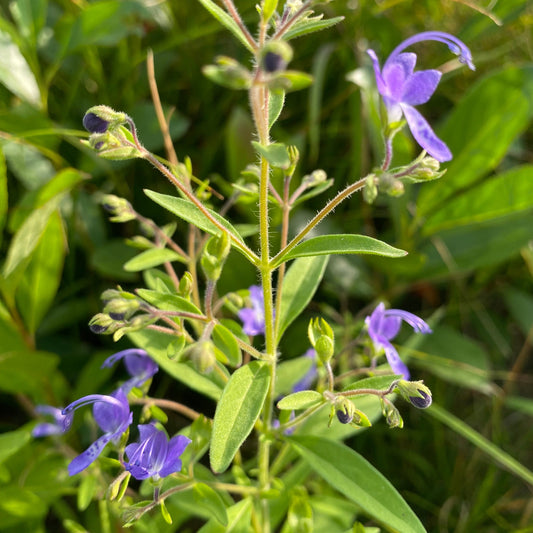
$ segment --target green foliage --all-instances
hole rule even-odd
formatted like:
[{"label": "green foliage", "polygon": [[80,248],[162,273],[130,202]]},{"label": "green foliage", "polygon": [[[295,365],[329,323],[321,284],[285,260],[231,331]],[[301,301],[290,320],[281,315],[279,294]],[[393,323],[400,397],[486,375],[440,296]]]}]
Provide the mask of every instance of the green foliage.
[{"label": "green foliage", "polygon": [[[243,70],[232,85],[249,88],[260,53],[251,43],[258,37],[256,5],[236,0],[242,23],[238,24],[221,1],[183,2],[18,0],[0,5],[0,244],[2,251],[0,286],[0,389],[3,393],[0,444],[0,530],[112,532],[129,519],[134,531],[249,532],[268,510],[271,530],[370,531],[369,519],[390,531],[470,531],[519,531],[527,529],[532,406],[528,354],[533,316],[531,227],[533,166],[531,157],[532,87],[529,5],[521,0],[491,2],[490,14],[473,2],[375,2],[312,4],[302,18],[285,30],[280,22],[286,2],[265,0],[260,15],[294,49],[293,70],[274,73],[267,79],[269,142],[256,136],[245,91],[228,91],[207,81],[201,71],[222,53]],[[183,457],[184,469],[161,487],[173,491],[161,507],[133,520],[150,501],[153,486],[132,484],[120,503],[103,496],[119,472],[115,449],[81,477],[68,478],[66,455],[86,449],[97,429],[87,414],[67,436],[31,438],[35,404],[63,406],[84,394],[109,393],[124,376],[99,369],[106,355],[133,345],[146,349],[161,368],[153,379],[154,394],[190,407],[201,416],[184,428],[189,415],[153,405],[134,406],[135,416],[150,418],[156,410],[174,432],[180,429],[194,441]],[[381,59],[408,35],[427,30],[450,31],[471,47],[478,72],[465,72],[439,44],[412,47],[418,55],[417,70],[442,65],[443,76],[436,95],[420,109],[454,153],[440,181],[406,185],[402,198],[379,196],[371,207],[354,194],[291,249],[283,252],[284,182],[289,175],[288,199],[319,166],[328,180],[303,189],[291,203],[289,241],[337,192],[379,167],[383,154],[379,98],[365,49],[372,47]],[[328,370],[320,364],[310,391],[292,393],[314,362],[303,354],[310,346],[305,332],[310,317],[323,316],[335,331],[332,361],[336,390],[386,390],[396,378],[385,365],[372,366],[372,350],[362,320],[378,300],[428,316],[434,308],[431,337],[399,335],[394,344],[414,375],[431,387],[436,405],[416,414],[401,398],[396,404],[405,420],[403,431],[388,431],[382,418],[380,399],[372,393],[349,398],[374,424],[369,431],[329,420],[330,406],[320,408],[292,427],[293,437],[270,425],[327,403]],[[141,143],[181,178],[186,176],[204,211],[142,161],[104,161],[80,143],[83,113],[101,103],[131,115]],[[262,336],[245,336],[237,316],[261,267],[256,167],[261,155],[273,167],[269,199],[270,251],[275,305],[277,369],[272,384]],[[153,329],[131,329],[116,347],[110,337],[96,337],[86,327],[91,316],[103,310],[98,295],[119,283],[144,306],[132,319],[152,308],[166,316]],[[220,236],[221,226],[229,233],[232,247],[208,306],[205,279],[195,263],[209,235]],[[102,193],[125,197],[143,217],[120,224],[109,224],[99,202]],[[394,166],[406,169],[419,149],[405,129],[394,138]],[[155,115],[145,64],[148,48],[154,51],[156,79],[169,134]],[[214,362],[207,370],[191,355],[190,346],[201,337],[213,350]],[[268,489],[257,470],[257,445],[270,456]],[[179,254],[154,227],[173,239],[187,254]],[[214,475],[200,462],[210,448]],[[299,163],[293,168],[288,147],[298,147]],[[168,139],[175,143],[178,163],[168,151]],[[131,394],[140,402],[147,400],[138,389]],[[220,483],[234,484],[235,498]],[[195,483],[182,489],[188,474]]]}]

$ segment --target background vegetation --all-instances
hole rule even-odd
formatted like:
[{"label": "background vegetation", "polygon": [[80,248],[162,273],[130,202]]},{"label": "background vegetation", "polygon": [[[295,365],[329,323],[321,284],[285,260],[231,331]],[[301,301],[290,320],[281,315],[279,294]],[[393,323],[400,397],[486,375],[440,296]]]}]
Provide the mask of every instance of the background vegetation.
[{"label": "background vegetation", "polygon": [[[532,464],[533,368],[531,356],[533,249],[533,132],[533,5],[525,0],[464,1],[460,0],[337,0],[323,6],[323,12],[346,19],[332,29],[294,41],[295,55],[291,67],[313,73],[316,83],[308,90],[291,94],[274,136],[301,148],[300,175],[322,167],[335,182],[331,192],[367,173],[382,156],[370,66],[364,50],[371,45],[382,59],[406,36],[429,29],[454,33],[472,48],[477,72],[458,69],[445,46],[427,44],[416,50],[422,68],[442,67],[446,73],[434,98],[423,109],[455,156],[442,180],[421,187],[408,187],[405,196],[366,205],[358,195],[337,210],[328,231],[370,234],[410,252],[408,258],[392,260],[343,257],[332,259],[316,300],[326,303],[310,312],[283,342],[286,357],[301,355],[308,347],[303,333],[311,313],[319,311],[337,324],[337,336],[349,344],[354,326],[379,299],[426,316],[432,311],[433,335],[422,340],[404,339],[414,379],[423,379],[433,392],[435,407],[423,412],[405,411],[405,430],[390,430],[380,423],[350,443],[394,484],[431,532],[533,531]],[[86,322],[101,309],[100,293],[118,283],[126,288],[136,286],[137,274],[123,271],[122,263],[137,252],[124,241],[139,230],[132,224],[110,225],[97,200],[102,192],[124,196],[144,215],[162,223],[171,219],[144,196],[143,187],[171,193],[171,186],[148,166],[131,161],[117,163],[102,160],[81,145],[81,120],[88,107],[102,103],[132,115],[146,147],[163,153],[162,139],[152,107],[146,72],[146,50],[153,49],[158,84],[164,108],[173,110],[171,131],[179,158],[190,156],[195,174],[226,196],[242,170],[254,157],[249,144],[251,127],[245,94],[224,89],[203,78],[201,68],[220,54],[247,61],[237,43],[194,0],[158,2],[138,0],[71,1],[65,0],[15,0],[0,4],[0,234],[3,263],[0,290],[0,530],[5,531],[118,531],[119,516],[103,499],[103,488],[66,474],[67,456],[80,447],[75,434],[68,435],[68,448],[60,449],[54,439],[31,440],[35,404],[65,405],[74,398],[106,387],[111,375],[98,369],[106,355],[131,345],[91,334]],[[344,531],[347,512],[333,494],[310,499],[314,510],[328,531]],[[245,288],[255,282],[255,274],[233,255],[219,285],[221,291]],[[186,396],[201,411],[212,416],[214,405],[161,374],[156,377],[156,395]],[[170,508],[175,526],[141,520],[135,530],[194,531],[186,504]],[[406,133],[396,138],[396,163],[408,162],[418,149]],[[255,21],[254,2],[239,2],[245,20]],[[306,219],[315,207],[311,202],[296,215]],[[249,208],[234,214],[239,221],[249,221]]]}]

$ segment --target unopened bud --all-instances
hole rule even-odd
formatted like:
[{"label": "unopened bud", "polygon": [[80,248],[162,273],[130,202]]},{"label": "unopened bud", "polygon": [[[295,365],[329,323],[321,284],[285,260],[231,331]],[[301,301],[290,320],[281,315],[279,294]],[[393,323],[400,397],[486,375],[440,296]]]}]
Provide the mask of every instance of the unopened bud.
[{"label": "unopened bud", "polygon": [[223,86],[233,89],[249,89],[251,85],[252,79],[251,73],[242,65],[232,58],[225,56],[220,56],[215,59],[216,63],[215,65],[208,65],[203,67],[202,71],[207,78]]},{"label": "unopened bud", "polygon": [[430,406],[432,402],[432,395],[430,389],[422,383],[424,381],[413,381],[399,380],[397,384],[397,389],[403,398],[411,403],[415,407],[422,409],[424,409]]},{"label": "unopened bud", "polygon": [[111,107],[103,105],[99,105],[89,108],[83,118],[83,126],[91,133],[101,134],[120,125],[125,124],[129,117],[124,113],[115,111]]},{"label": "unopened bud", "polygon": [[135,299],[130,299],[116,298],[118,299],[113,299],[107,302],[105,306],[103,311],[109,315],[113,320],[121,320],[129,319],[140,307],[140,302]]},{"label": "unopened bud", "polygon": [[316,352],[319,359],[324,363],[330,360],[334,352],[334,335],[333,331],[327,322],[322,318],[315,318],[310,321],[308,328],[308,335],[311,343]]},{"label": "unopened bud", "polygon": [[276,41],[267,43],[261,52],[261,67],[265,73],[271,73],[278,72],[284,70],[285,70],[293,55],[292,49],[288,43],[284,41]]},{"label": "unopened bud", "polygon": [[110,220],[114,222],[124,222],[136,219],[135,218],[135,213],[130,203],[126,199],[113,195],[107,194],[109,195],[103,195],[100,201],[105,210],[111,215]]},{"label": "unopened bud", "polygon": [[109,315],[103,313],[99,313],[90,320],[89,325],[90,330],[94,333],[99,334],[110,334],[114,333],[119,326]]},{"label": "unopened bud", "polygon": [[222,268],[231,248],[229,237],[226,231],[209,239],[204,249],[200,262],[205,275],[207,279],[215,281],[219,279],[222,271]]},{"label": "unopened bud", "polygon": [[388,400],[384,399],[381,399],[382,407],[382,413],[386,420],[386,421],[390,428],[403,428],[403,420],[398,410],[394,404]]},{"label": "unopened bud", "polygon": [[211,371],[216,363],[215,349],[214,344],[210,341],[199,341],[188,349],[187,350],[187,355],[188,355],[198,371],[203,374]]},{"label": "unopened bud", "polygon": [[363,191],[363,198],[368,204],[372,204],[378,195],[378,189],[377,185],[378,179],[374,174],[370,174],[365,181],[365,185]]},{"label": "unopened bud", "polygon": [[327,177],[327,173],[321,169],[317,169],[307,175],[302,179],[302,183],[309,187],[313,187],[322,183],[326,181]]}]

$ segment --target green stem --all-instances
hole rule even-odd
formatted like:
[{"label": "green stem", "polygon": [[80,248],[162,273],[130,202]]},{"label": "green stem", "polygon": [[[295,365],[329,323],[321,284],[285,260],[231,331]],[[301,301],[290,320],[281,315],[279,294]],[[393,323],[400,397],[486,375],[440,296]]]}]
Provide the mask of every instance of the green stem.
[{"label": "green stem", "polygon": [[342,190],[319,211],[315,216],[291,241],[287,246],[280,250],[278,254],[272,258],[270,264],[274,269],[280,264],[283,257],[285,255],[291,250],[317,225],[339,205],[343,201],[357,191],[364,187],[367,177],[364,177]]}]

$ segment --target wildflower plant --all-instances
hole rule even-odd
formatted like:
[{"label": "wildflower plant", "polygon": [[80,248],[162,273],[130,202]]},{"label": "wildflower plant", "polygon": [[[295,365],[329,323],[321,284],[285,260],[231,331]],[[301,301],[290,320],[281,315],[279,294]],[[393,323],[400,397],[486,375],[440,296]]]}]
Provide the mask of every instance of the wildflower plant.
[{"label": "wildflower plant", "polygon": [[[398,429],[403,425],[400,409],[430,407],[433,394],[421,381],[409,381],[411,375],[394,342],[403,320],[419,334],[431,334],[430,325],[411,312],[388,308],[379,300],[360,311],[349,347],[336,334],[337,325],[322,315],[310,318],[306,352],[289,350],[281,341],[295,320],[305,312],[319,287],[331,254],[369,254],[394,260],[407,253],[371,236],[355,234],[315,234],[321,222],[359,190],[370,203],[380,194],[400,195],[408,183],[434,180],[444,175],[439,165],[453,156],[415,107],[428,102],[442,78],[438,70],[415,71],[416,55],[404,49],[429,40],[444,42],[461,62],[474,69],[470,49],[456,37],[442,32],[424,32],[402,42],[380,66],[377,52],[367,49],[371,60],[365,68],[375,73],[375,89],[383,101],[382,130],[385,157],[369,175],[353,179],[304,224],[293,225],[294,208],[311,198],[324,198],[332,182],[320,168],[299,179],[299,150],[276,139],[271,131],[283,112],[286,94],[309,87],[312,76],[290,68],[299,47],[294,38],[330,28],[341,21],[340,17],[326,19],[314,12],[316,1],[263,0],[258,6],[257,31],[249,31],[232,0],[222,0],[223,8],[211,0],[198,0],[216,20],[238,40],[250,56],[246,64],[222,55],[202,69],[209,82],[247,93],[254,130],[252,145],[257,160],[234,181],[232,194],[221,204],[216,189],[193,173],[194,162],[185,157],[181,162],[167,142],[167,160],[143,147],[143,135],[126,109],[116,111],[104,104],[90,107],[81,121],[90,134],[84,144],[106,160],[138,159],[153,166],[175,189],[174,195],[144,190],[153,202],[189,226],[188,232],[177,232],[174,223],[161,227],[135,210],[127,200],[107,193],[100,201],[114,223],[136,222],[143,234],[131,240],[142,251],[124,265],[127,271],[143,272],[146,286],[128,290],[113,286],[102,295],[102,310],[89,321],[92,332],[128,341],[135,346],[109,357],[102,366],[111,367],[122,359],[130,378],[110,394],[89,394],[59,411],[41,408],[40,413],[54,416],[54,424],[36,426],[35,437],[60,434],[70,426],[75,409],[92,404],[94,421],[103,434],[69,464],[71,476],[94,467],[104,454],[115,478],[106,497],[121,501],[124,523],[131,526],[158,506],[167,522],[173,522],[167,504],[189,492],[205,504],[199,515],[209,521],[200,531],[223,531],[231,522],[234,531],[312,531],[313,512],[306,499],[311,471],[358,508],[357,520],[371,519],[390,531],[411,532],[425,531],[424,526],[393,486],[363,457],[343,442],[345,438],[382,423]],[[212,420],[192,405],[147,395],[158,370],[217,403]],[[258,284],[221,294],[218,285],[231,254],[238,254],[255,269]],[[394,168],[393,137],[406,125],[424,151],[407,165]],[[176,411],[191,421],[169,438],[160,425],[166,421],[165,409]],[[253,204],[256,222],[245,227],[230,220],[233,207]],[[132,495],[141,480],[140,494],[150,494],[150,500],[136,501]],[[134,422],[136,404],[143,406],[140,418]],[[296,463],[303,473],[295,476],[291,469]]]}]

